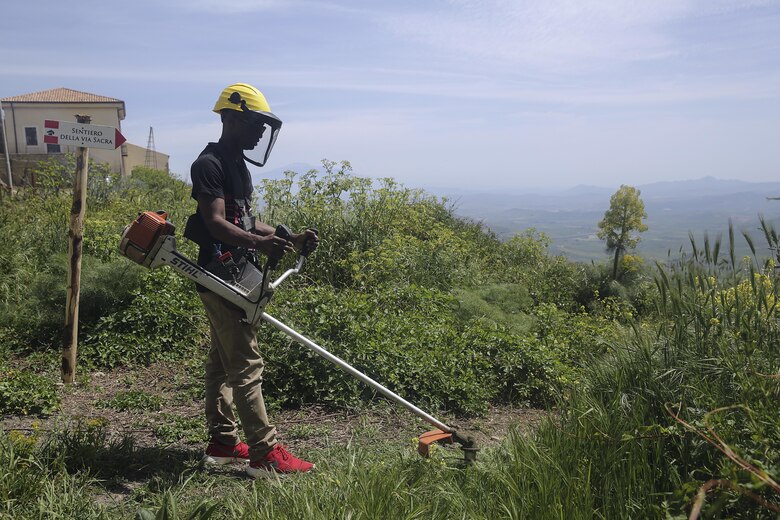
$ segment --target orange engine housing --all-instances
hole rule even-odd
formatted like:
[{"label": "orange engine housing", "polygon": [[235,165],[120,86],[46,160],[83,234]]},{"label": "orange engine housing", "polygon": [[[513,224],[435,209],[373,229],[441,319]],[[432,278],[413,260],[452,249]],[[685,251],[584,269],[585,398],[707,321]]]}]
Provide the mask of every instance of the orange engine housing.
[{"label": "orange engine housing", "polygon": [[174,235],[175,227],[167,218],[167,213],[163,211],[144,211],[130,224],[123,231],[119,249],[121,254],[142,265],[148,265],[151,261],[150,254],[155,252],[155,246],[161,236]]}]

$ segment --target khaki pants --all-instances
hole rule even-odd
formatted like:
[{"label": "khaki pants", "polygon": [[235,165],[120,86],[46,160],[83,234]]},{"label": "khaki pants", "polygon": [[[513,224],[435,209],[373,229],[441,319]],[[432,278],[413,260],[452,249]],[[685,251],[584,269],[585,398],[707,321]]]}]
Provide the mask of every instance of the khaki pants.
[{"label": "khaki pants", "polygon": [[199,292],[200,297],[205,307],[211,326],[211,344],[205,368],[205,410],[210,436],[218,442],[228,445],[236,445],[239,439],[235,417],[231,406],[234,402],[244,431],[252,461],[262,460],[276,443],[276,427],[269,423],[262,393],[261,386],[264,363],[261,356],[253,327],[240,320],[246,316],[240,308],[211,292]]}]

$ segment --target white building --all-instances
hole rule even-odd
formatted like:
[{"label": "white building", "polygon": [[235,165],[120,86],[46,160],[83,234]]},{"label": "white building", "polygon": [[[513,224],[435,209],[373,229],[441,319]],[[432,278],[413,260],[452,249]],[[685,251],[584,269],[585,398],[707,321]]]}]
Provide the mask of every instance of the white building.
[{"label": "white building", "polygon": [[[14,184],[29,182],[27,171],[35,164],[51,155],[77,151],[77,146],[45,144],[43,140],[44,120],[76,121],[76,116],[91,116],[91,124],[115,127],[121,131],[121,122],[126,116],[124,100],[63,88],[49,90],[2,98],[0,102],[3,112],[2,132],[5,139],[0,139],[0,152],[9,155]],[[135,166],[145,166],[146,149],[128,143],[115,150],[90,149],[90,158],[97,162],[107,163],[112,171],[125,175],[129,174]],[[167,170],[169,156],[157,152],[151,152],[158,169]],[[7,160],[3,155],[1,168],[3,181],[8,181]]]}]

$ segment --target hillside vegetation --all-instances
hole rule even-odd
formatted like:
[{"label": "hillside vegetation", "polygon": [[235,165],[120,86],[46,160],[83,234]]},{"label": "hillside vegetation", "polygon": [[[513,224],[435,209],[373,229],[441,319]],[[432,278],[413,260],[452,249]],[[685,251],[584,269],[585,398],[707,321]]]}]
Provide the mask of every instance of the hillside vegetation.
[{"label": "hillside vegetation", "polygon": [[[94,503],[88,496],[106,492],[105,479],[93,480],[87,470],[109,452],[119,460],[133,454],[132,442],[119,445],[102,435],[99,423],[40,439],[13,431],[0,439],[0,516],[106,518],[135,513],[142,518],[530,518],[677,518],[688,514],[745,518],[771,517],[778,513],[780,450],[780,342],[777,315],[778,280],[772,259],[735,256],[737,238],[691,245],[691,252],[669,265],[650,266],[634,255],[623,256],[620,283],[611,279],[612,265],[577,264],[549,253],[550,239],[532,229],[503,242],[480,224],[456,217],[448,202],[386,179],[374,182],[351,175],[348,163],[324,162],[324,173],[295,174],[257,186],[260,218],[268,223],[318,227],[323,242],[306,267],[304,276],[286,281],[268,308],[272,314],[410,400],[431,411],[467,416],[483,415],[491,403],[544,407],[555,413],[531,436],[513,435],[468,468],[455,468],[438,458],[427,462],[378,447],[325,452],[317,474],[282,484],[226,482],[182,466],[164,482],[150,483],[129,502],[111,508]],[[165,209],[180,231],[194,207],[187,185],[160,171],[138,169],[126,180],[92,168],[85,233],[78,374],[121,367],[141,367],[164,360],[192,363],[203,358],[208,326],[192,284],[167,269],[148,271],[119,256],[116,248],[122,228],[142,210]],[[0,254],[0,408],[3,414],[52,414],[68,393],[57,387],[64,301],[70,169],[43,163],[37,176],[41,183],[1,202],[0,233],[6,243]],[[375,397],[363,385],[284,336],[264,328],[260,332],[266,364],[264,389],[273,407],[295,408],[315,403],[359,409]],[[180,237],[177,248],[193,259],[195,246]],[[154,396],[132,396],[136,406],[154,406]],[[778,238],[767,224],[764,238],[776,252]]]}]

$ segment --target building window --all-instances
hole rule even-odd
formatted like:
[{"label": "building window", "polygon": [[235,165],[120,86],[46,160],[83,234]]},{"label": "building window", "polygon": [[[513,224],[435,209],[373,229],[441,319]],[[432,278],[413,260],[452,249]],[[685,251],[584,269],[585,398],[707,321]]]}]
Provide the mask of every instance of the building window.
[{"label": "building window", "polygon": [[25,131],[26,143],[27,146],[38,146],[37,127],[25,127]]},{"label": "building window", "polygon": [[46,144],[47,152],[47,153],[51,154],[56,153],[61,153],[61,149],[59,144]]}]

